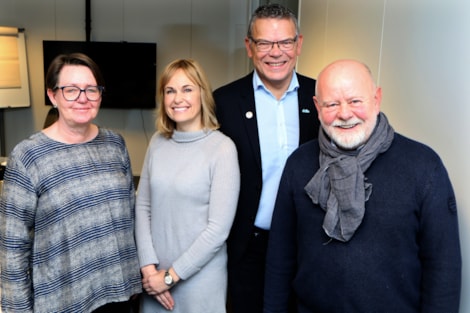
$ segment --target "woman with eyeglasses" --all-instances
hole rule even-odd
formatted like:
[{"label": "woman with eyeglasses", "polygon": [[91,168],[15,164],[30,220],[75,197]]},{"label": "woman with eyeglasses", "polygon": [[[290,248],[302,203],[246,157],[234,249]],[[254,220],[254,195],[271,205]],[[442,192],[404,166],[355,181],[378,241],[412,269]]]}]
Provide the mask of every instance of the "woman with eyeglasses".
[{"label": "woman with eyeglasses", "polygon": [[123,138],[114,132],[99,127],[93,123],[100,106],[104,82],[98,67],[87,55],[75,53],[67,55],[60,55],[53,60],[46,75],[47,95],[59,113],[58,120],[50,126],[19,143],[11,153],[5,173],[3,194],[0,204],[0,247],[2,308],[4,312],[130,312],[130,298],[142,290],[134,234],[134,210],[135,194],[129,157]]}]

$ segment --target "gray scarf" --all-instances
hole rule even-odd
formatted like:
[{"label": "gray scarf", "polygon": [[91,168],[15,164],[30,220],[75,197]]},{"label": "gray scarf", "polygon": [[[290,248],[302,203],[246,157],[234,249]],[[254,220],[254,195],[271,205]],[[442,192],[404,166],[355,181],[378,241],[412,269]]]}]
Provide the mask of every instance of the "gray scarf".
[{"label": "gray scarf", "polygon": [[379,154],[389,149],[394,137],[394,131],[384,114],[380,113],[377,120],[377,124],[371,136],[364,146],[359,150],[349,153],[332,144],[330,138],[321,130],[319,134],[320,157],[319,155],[320,168],[304,188],[307,193],[314,203],[319,205],[326,213],[323,223],[323,227],[327,235],[331,238],[346,242],[350,240],[361,223],[365,212],[365,203],[369,198],[372,192],[372,184],[367,182],[364,173]]}]

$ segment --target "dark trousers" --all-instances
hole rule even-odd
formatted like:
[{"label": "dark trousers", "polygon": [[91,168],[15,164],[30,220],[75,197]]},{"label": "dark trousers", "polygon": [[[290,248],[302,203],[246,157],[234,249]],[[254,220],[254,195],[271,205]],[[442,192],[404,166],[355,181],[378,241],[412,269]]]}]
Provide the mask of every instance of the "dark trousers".
[{"label": "dark trousers", "polygon": [[108,303],[100,307],[92,312],[93,313],[137,313],[138,311],[138,297],[136,294],[131,300],[122,302],[116,302]]},{"label": "dark trousers", "polygon": [[231,263],[228,269],[228,278],[229,306],[228,312],[233,313],[262,313],[263,307],[265,267],[268,238],[268,232],[255,229],[253,233],[245,254],[242,259],[235,264]]},{"label": "dark trousers", "polygon": [[112,312],[119,313],[127,313],[131,312],[131,308],[130,304],[127,300],[126,302],[115,302],[104,305],[93,311],[93,313],[114,313]]}]

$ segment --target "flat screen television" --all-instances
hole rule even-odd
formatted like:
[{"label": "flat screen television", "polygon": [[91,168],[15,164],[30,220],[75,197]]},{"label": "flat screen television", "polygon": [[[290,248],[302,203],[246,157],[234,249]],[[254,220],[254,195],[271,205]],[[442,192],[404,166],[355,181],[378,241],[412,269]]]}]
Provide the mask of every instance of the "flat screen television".
[{"label": "flat screen television", "polygon": [[[84,53],[94,60],[99,66],[105,81],[105,90],[102,97],[101,108],[136,109],[154,109],[156,105],[156,43],[114,42],[55,41],[48,41],[44,40],[43,45],[44,77],[52,60],[59,54],[66,53],[80,52]],[[45,100],[46,105],[52,105],[45,92]]]}]

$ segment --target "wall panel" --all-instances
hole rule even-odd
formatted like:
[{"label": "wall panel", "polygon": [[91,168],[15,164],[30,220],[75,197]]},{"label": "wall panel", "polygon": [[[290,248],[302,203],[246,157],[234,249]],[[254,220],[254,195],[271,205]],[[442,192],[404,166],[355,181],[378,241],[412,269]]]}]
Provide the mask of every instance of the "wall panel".
[{"label": "wall panel", "polygon": [[[207,72],[213,87],[217,87],[246,74],[248,70],[248,63],[240,30],[245,28],[248,16],[249,0],[231,0],[227,1],[209,0],[101,0],[91,2],[91,39],[97,41],[157,42],[157,78],[165,65],[176,58],[195,58],[200,62]],[[40,129],[49,108],[44,105],[44,75],[42,57],[42,40],[86,40],[85,1],[69,0],[1,0],[0,5],[0,25],[7,24],[25,28],[30,82],[31,108],[10,110],[5,112],[6,148],[7,155],[18,142]],[[123,135],[128,145],[134,174],[139,176],[149,138],[154,132],[154,116],[151,110],[118,110],[102,109],[96,121],[100,126],[112,128]]]}]

